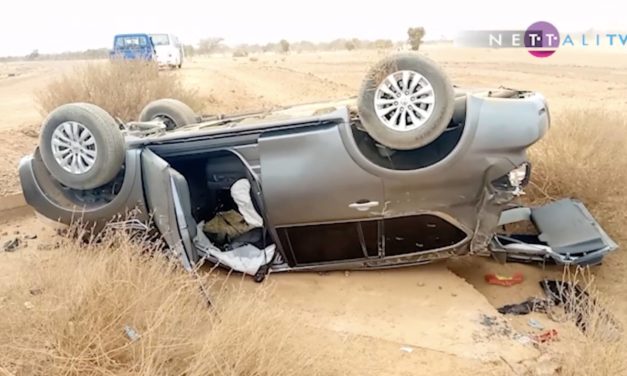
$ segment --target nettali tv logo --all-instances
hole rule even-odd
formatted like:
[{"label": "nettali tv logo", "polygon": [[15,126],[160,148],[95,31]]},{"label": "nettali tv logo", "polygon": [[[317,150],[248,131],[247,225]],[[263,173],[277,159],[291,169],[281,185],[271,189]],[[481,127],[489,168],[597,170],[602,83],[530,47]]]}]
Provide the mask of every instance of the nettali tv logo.
[{"label": "nettali tv logo", "polygon": [[592,45],[597,46],[605,45],[623,47],[627,46],[627,34],[609,33],[603,35],[597,34],[590,39],[584,34],[581,35],[580,39],[574,38],[569,34],[565,34],[563,40],[558,30],[553,24],[545,21],[540,21],[532,24],[525,30],[499,30],[477,31],[466,31],[459,34],[455,40],[455,45],[464,47],[495,48],[525,48],[532,56],[543,58],[553,55],[560,46],[575,46],[575,39],[579,45],[584,47]]},{"label": "nettali tv logo", "polygon": [[524,37],[525,46],[530,54],[536,57],[544,58],[552,55],[560,45],[560,36],[556,27],[550,23],[543,21],[532,24],[525,32]]}]

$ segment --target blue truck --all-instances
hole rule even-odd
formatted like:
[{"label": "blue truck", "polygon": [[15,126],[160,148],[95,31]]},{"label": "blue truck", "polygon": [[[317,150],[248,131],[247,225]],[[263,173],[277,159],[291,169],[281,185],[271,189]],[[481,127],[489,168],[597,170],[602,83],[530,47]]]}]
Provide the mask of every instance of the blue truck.
[{"label": "blue truck", "polygon": [[111,54],[111,59],[140,60],[153,61],[156,56],[155,48],[151,37],[147,34],[141,33],[135,34],[119,34],[114,37],[114,45]]}]

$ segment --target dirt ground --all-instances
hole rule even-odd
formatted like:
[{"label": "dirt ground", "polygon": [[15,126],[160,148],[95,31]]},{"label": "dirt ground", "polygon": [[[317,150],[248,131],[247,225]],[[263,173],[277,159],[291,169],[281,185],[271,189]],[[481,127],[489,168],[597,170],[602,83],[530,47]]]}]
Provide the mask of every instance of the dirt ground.
[{"label": "dirt ground", "polygon": [[[538,332],[528,326],[528,318],[503,319],[494,307],[519,301],[541,293],[536,281],[560,273],[555,270],[516,264],[500,265],[490,260],[462,259],[443,264],[387,271],[318,274],[305,273],[270,276],[277,303],[290,305],[308,317],[312,326],[319,328],[324,343],[338,347],[338,361],[367,370],[361,374],[413,374],[416,369],[433,374],[469,374],[481,370],[494,374],[521,374],[525,360],[537,357],[539,352],[531,346],[522,344],[519,336]],[[385,54],[360,51],[259,56],[257,62],[247,58],[216,57],[191,59],[180,71],[162,74],[180,74],[187,86],[195,88],[206,101],[206,113],[225,113],[352,96],[357,94],[362,79],[369,66]],[[627,107],[627,55],[609,52],[561,51],[549,59],[532,58],[519,51],[462,49],[438,46],[426,46],[423,53],[440,63],[458,86],[490,87],[501,86],[540,91],[547,97],[552,111],[591,105],[618,108]],[[83,62],[38,62],[34,63],[0,63],[0,136],[3,140],[4,157],[0,167],[0,197],[20,193],[16,169],[20,158],[31,151],[37,143],[38,129],[42,119],[33,98],[34,93],[43,89],[49,80]],[[0,213],[0,243],[29,233],[39,236],[14,253],[0,253],[0,280],[19,277],[12,274],[13,265],[24,257],[38,257],[49,248],[38,244],[54,244],[54,233],[27,211],[20,209]],[[610,257],[598,274],[601,290],[607,295],[616,297],[615,314],[627,322],[627,300],[624,291],[626,259],[620,252]],[[482,276],[487,272],[511,273],[523,271],[527,280],[522,286],[507,288],[486,285]],[[558,326],[544,317],[535,317],[548,329]],[[571,328],[558,327],[565,337],[577,335]]]}]

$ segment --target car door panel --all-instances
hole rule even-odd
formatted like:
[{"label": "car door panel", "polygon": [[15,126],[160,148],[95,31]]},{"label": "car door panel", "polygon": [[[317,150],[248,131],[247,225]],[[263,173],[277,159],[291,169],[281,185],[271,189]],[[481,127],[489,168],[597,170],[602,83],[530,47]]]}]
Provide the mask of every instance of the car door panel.
[{"label": "car door panel", "polygon": [[188,270],[192,268],[195,259],[193,245],[186,235],[183,239],[182,234],[189,235],[189,225],[186,220],[176,182],[176,171],[170,168],[169,164],[147,148],[142,153],[142,171],[146,201],[154,223],[164,238],[171,250],[180,258],[183,265]]},{"label": "car door panel", "polygon": [[357,165],[345,149],[336,124],[330,123],[316,128],[310,127],[303,131],[265,133],[259,140],[261,179],[267,215],[272,226],[276,227],[282,250],[290,265],[298,265],[360,259],[379,256],[379,230],[378,221],[382,216],[383,204],[383,185],[380,178],[365,171]]},{"label": "car door panel", "polygon": [[[380,178],[367,172],[357,165],[346,151],[336,125],[331,125],[316,129],[309,128],[305,131],[264,134],[259,140],[262,187],[270,221],[277,226],[349,221],[353,220],[379,218],[383,209],[383,185]],[[352,204],[367,204],[360,207]]]}]

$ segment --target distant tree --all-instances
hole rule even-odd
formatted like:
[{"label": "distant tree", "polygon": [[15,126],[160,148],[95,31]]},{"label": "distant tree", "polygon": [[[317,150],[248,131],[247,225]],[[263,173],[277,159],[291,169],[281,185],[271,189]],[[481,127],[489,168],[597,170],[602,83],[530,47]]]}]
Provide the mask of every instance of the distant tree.
[{"label": "distant tree", "polygon": [[351,40],[345,42],[345,48],[349,51],[351,51],[355,49],[356,48],[355,43]]},{"label": "distant tree", "polygon": [[223,40],[223,38],[204,38],[199,41],[199,43],[198,52],[202,54],[208,54],[214,52],[219,48],[221,43]]},{"label": "distant tree", "polygon": [[267,43],[261,47],[262,52],[272,52],[277,50],[278,48],[278,44],[274,43]]},{"label": "distant tree", "polygon": [[37,59],[40,55],[38,49],[35,49],[28,55],[26,57],[27,60],[33,60]]},{"label": "distant tree", "polygon": [[248,52],[245,49],[239,48],[232,53],[233,58],[234,57],[244,57],[248,56]]},{"label": "distant tree", "polygon": [[387,39],[377,39],[379,40],[375,40],[374,43],[375,48],[380,49],[390,49],[393,47],[393,43],[391,40]]},{"label": "distant tree", "polygon": [[288,53],[290,48],[290,45],[288,41],[284,39],[283,39],[278,43],[280,44],[281,52],[284,53]]},{"label": "distant tree", "polygon": [[422,45],[422,40],[425,34],[425,30],[424,27],[415,27],[413,28],[409,28],[407,32],[408,34],[408,40],[410,44],[412,50],[417,51],[419,50],[421,43]]}]

